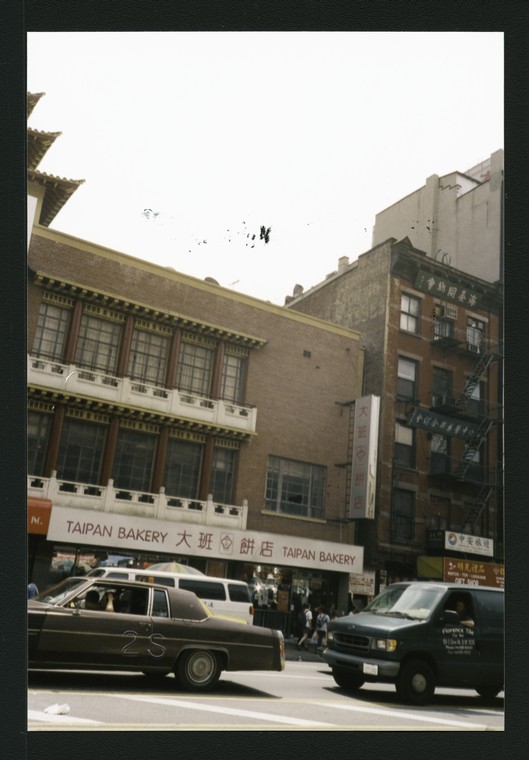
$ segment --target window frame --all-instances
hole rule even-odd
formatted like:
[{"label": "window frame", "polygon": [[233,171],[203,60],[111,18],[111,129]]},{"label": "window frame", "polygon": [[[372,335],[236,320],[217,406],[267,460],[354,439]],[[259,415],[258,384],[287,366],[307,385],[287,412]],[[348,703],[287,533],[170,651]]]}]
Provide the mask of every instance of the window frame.
[{"label": "window frame", "polygon": [[[401,292],[399,326],[401,330],[410,334],[419,335],[420,333],[421,307],[421,299],[414,295],[405,292]],[[413,329],[409,329],[410,321],[413,326]],[[415,314],[413,310],[414,306],[417,309]]]},{"label": "window frame", "polygon": [[[122,342],[123,324],[88,313],[84,313],[81,318],[77,343],[75,359],[75,365],[94,371],[98,371],[115,376]],[[106,340],[102,340],[103,336],[111,338]]]},{"label": "window frame", "polygon": [[[107,426],[103,424],[66,416],[62,430],[57,461],[57,468],[58,477],[62,480],[98,485],[99,482],[106,440]],[[75,462],[73,472],[69,461],[72,457]],[[76,435],[81,439],[80,443],[73,441]],[[88,432],[92,433],[92,439],[84,435]],[[71,453],[74,448],[79,450],[75,453]],[[84,463],[92,462],[85,467]]]},{"label": "window frame", "polygon": [[[392,495],[390,527],[390,533],[391,541],[397,543],[409,543],[414,540],[415,534],[416,492],[411,490],[402,488],[394,488]],[[408,508],[409,515],[406,517],[403,509],[398,509],[397,500],[405,495],[410,497],[410,502]],[[403,535],[400,523],[397,527],[397,521],[407,520],[410,527],[407,533]]]},{"label": "window frame", "polygon": [[[112,478],[114,482],[114,487],[120,490],[127,490],[141,492],[150,492],[151,488],[153,470],[156,453],[157,439],[156,435],[145,431],[122,427],[118,432],[115,454],[112,469]],[[140,439],[150,443],[150,462],[146,459],[145,454],[137,451],[140,445]],[[126,465],[125,459],[128,455],[131,460],[130,464]],[[143,462],[142,466],[138,467],[137,462]],[[135,446],[130,445],[135,441],[137,442]],[[122,469],[129,472],[121,472]]]},{"label": "window frame", "polygon": [[[265,490],[265,509],[280,515],[287,515],[304,518],[319,519],[325,519],[325,499],[327,476],[327,468],[322,465],[270,455],[268,459]],[[295,498],[307,496],[305,501],[294,501]]]},{"label": "window frame", "polygon": [[212,347],[188,341],[182,341],[179,353],[176,384],[179,391],[205,397],[210,396],[214,362],[215,351]]},{"label": "window frame", "polygon": [[[395,431],[394,462],[396,467],[407,469],[415,469],[416,465],[416,433],[415,429],[406,425],[405,421],[397,419],[395,423]],[[408,433],[411,435],[411,444],[398,439]]]},{"label": "window frame", "polygon": [[[65,308],[45,301],[41,301],[31,351],[32,355],[45,358],[56,361],[62,361],[65,349],[70,319],[70,309]],[[50,347],[48,351],[42,347],[47,345]]]},{"label": "window frame", "polygon": [[[132,333],[132,337],[128,360],[127,373],[131,380],[140,382],[159,387],[165,384],[170,345],[168,337],[152,331],[135,328]],[[154,366],[156,362],[158,366]]]},{"label": "window frame", "polygon": [[[417,394],[419,370],[419,362],[408,357],[399,355],[397,365],[397,382],[396,395],[398,399],[409,401],[417,401]],[[412,380],[400,374],[401,370],[401,363],[406,363],[414,367],[414,379]],[[404,383],[411,385],[411,393],[406,393],[402,392],[402,387]]]}]

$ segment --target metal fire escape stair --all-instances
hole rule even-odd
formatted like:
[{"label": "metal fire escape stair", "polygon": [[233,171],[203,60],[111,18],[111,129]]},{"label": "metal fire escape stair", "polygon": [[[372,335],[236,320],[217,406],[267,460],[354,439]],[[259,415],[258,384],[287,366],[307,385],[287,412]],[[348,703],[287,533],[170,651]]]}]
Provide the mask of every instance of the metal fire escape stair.
[{"label": "metal fire escape stair", "polygon": [[467,403],[483,375],[497,356],[492,351],[481,355],[479,360],[474,369],[473,373],[467,379],[463,390],[456,402],[456,407],[460,410],[464,410]]},{"label": "metal fire escape stair", "polygon": [[459,480],[464,480],[469,467],[472,463],[477,452],[484,441],[493,425],[493,421],[488,418],[483,418],[480,424],[477,428],[472,438],[466,444],[462,458],[456,469],[455,475]]},{"label": "metal fire escape stair", "polygon": [[483,485],[478,495],[471,505],[463,521],[462,525],[463,531],[468,525],[468,527],[472,533],[475,525],[481,517],[487,506],[493,487],[489,484],[483,484]]}]

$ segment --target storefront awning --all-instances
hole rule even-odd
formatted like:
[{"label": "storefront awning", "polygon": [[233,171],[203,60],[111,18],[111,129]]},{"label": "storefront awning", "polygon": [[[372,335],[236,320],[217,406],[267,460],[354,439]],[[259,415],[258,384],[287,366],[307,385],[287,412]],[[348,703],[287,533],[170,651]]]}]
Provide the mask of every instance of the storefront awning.
[{"label": "storefront awning", "polygon": [[51,500],[47,499],[32,497],[28,497],[28,533],[46,535],[48,531],[49,524],[51,513],[52,504]]},{"label": "storefront awning", "polygon": [[433,556],[419,556],[417,559],[417,575],[419,579],[442,580],[443,578],[443,557]]}]

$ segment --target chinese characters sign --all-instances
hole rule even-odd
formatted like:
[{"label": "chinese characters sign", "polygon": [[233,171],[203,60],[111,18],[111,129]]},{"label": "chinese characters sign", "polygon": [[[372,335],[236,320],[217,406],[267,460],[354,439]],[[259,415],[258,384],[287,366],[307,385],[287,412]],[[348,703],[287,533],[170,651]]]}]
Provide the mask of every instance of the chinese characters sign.
[{"label": "chinese characters sign", "polygon": [[477,586],[482,585],[500,588],[504,588],[504,566],[502,565],[471,560],[457,560],[449,558],[443,558],[443,580],[464,585],[472,585]]},{"label": "chinese characters sign", "polygon": [[194,524],[69,508],[53,507],[48,534],[48,540],[98,546],[104,546],[164,553],[217,558],[345,572],[361,573],[363,569],[363,547],[262,532],[233,530]]},{"label": "chinese characters sign", "polygon": [[493,540],[488,538],[466,534],[447,531],[445,533],[445,549],[453,551],[459,551],[469,554],[477,554],[487,556],[493,556]]},{"label": "chinese characters sign", "polygon": [[453,283],[446,278],[437,276],[425,271],[419,271],[415,281],[415,287],[422,291],[457,304],[474,308],[480,308],[480,299],[479,294],[460,283]]},{"label": "chinese characters sign", "polygon": [[473,438],[476,434],[478,427],[477,425],[418,408],[414,408],[407,421],[408,426],[427,430],[433,433],[437,433],[442,435],[461,438],[469,440]]},{"label": "chinese characters sign", "polygon": [[374,519],[375,513],[375,500],[377,457],[379,425],[380,397],[369,395],[355,400],[354,435],[352,457],[351,490],[348,517],[355,519],[365,518]]}]

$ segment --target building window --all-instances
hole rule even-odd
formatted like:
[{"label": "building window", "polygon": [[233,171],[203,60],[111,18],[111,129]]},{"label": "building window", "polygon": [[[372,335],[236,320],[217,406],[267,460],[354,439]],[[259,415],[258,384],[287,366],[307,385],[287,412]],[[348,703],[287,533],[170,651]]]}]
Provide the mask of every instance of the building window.
[{"label": "building window", "polygon": [[284,514],[322,519],[324,515],[324,502],[326,471],[324,467],[270,456],[268,463],[266,490],[266,508],[273,511]]},{"label": "building window", "polygon": [[391,518],[391,540],[399,542],[409,542],[413,540],[414,536],[415,504],[415,492],[401,489],[395,489],[393,492],[393,498]]},{"label": "building window", "polygon": [[222,399],[233,402],[242,402],[244,399],[243,394],[244,372],[246,364],[246,358],[225,353],[224,357],[222,375],[221,390],[220,394]]},{"label": "building window", "polygon": [[415,431],[401,422],[396,421],[395,444],[395,462],[396,466],[407,468],[415,468]]},{"label": "building window", "polygon": [[104,445],[106,437],[106,426],[99,424],[95,424],[67,418],[64,422],[57,465],[58,478],[70,481],[91,484],[99,484],[99,479]]},{"label": "building window", "polygon": [[419,331],[420,315],[420,299],[404,293],[401,294],[401,302],[400,329],[417,335]]},{"label": "building window", "polygon": [[485,407],[484,403],[485,393],[485,383],[478,381],[467,402],[465,410],[469,415],[477,417],[485,415]]},{"label": "building window", "polygon": [[52,359],[57,361],[61,361],[63,356],[69,320],[69,310],[46,303],[42,302],[40,306],[36,330],[32,348],[32,354],[36,356]]},{"label": "building window", "polygon": [[52,416],[49,414],[44,414],[33,412],[28,413],[27,432],[27,462],[28,474],[38,476],[48,476],[43,472],[52,421]]},{"label": "building window", "polygon": [[165,378],[169,345],[169,339],[164,336],[149,332],[134,329],[133,333],[129,358],[128,375],[133,380],[138,380],[153,385],[160,386],[164,384]]},{"label": "building window", "polygon": [[450,473],[450,441],[448,437],[435,433],[432,435],[431,444],[430,473],[433,474],[446,474]]},{"label": "building window", "polygon": [[79,366],[108,373],[115,374],[122,332],[121,324],[84,314],[81,319],[80,327],[75,360]]},{"label": "building window", "polygon": [[235,457],[235,450],[219,447],[214,447],[214,449],[210,490],[215,501],[226,504],[231,504],[233,499],[233,488]]},{"label": "building window", "polygon": [[418,362],[399,356],[398,363],[397,396],[402,399],[411,400],[416,400],[416,392],[418,372]]},{"label": "building window", "polygon": [[181,498],[193,499],[197,498],[202,454],[202,446],[191,442],[170,438],[168,445],[165,467],[164,480],[166,493]]},{"label": "building window", "polygon": [[432,407],[443,407],[451,404],[452,400],[452,372],[439,368],[433,368],[432,387]]},{"label": "building window", "polygon": [[474,353],[480,354],[483,352],[485,332],[485,324],[484,322],[472,317],[467,317],[467,329],[466,333],[467,345],[468,350]]},{"label": "building window", "polygon": [[430,529],[439,530],[449,530],[451,525],[450,510],[451,512],[451,503],[450,499],[433,495],[430,498],[429,527]]},{"label": "building window", "polygon": [[443,338],[452,338],[454,333],[454,324],[453,320],[440,318],[436,318],[434,324],[434,340],[440,340]]},{"label": "building window", "polygon": [[483,445],[469,453],[468,451],[470,464],[466,470],[465,479],[473,482],[480,483],[484,481],[484,466]]},{"label": "building window", "polygon": [[113,478],[115,486],[119,488],[140,491],[149,491],[151,486],[151,477],[153,465],[156,441],[156,437],[153,435],[124,428],[119,431],[113,470]]},{"label": "building window", "polygon": [[202,396],[209,396],[214,353],[213,350],[196,344],[183,342],[181,346],[178,369],[177,385],[178,389]]}]

